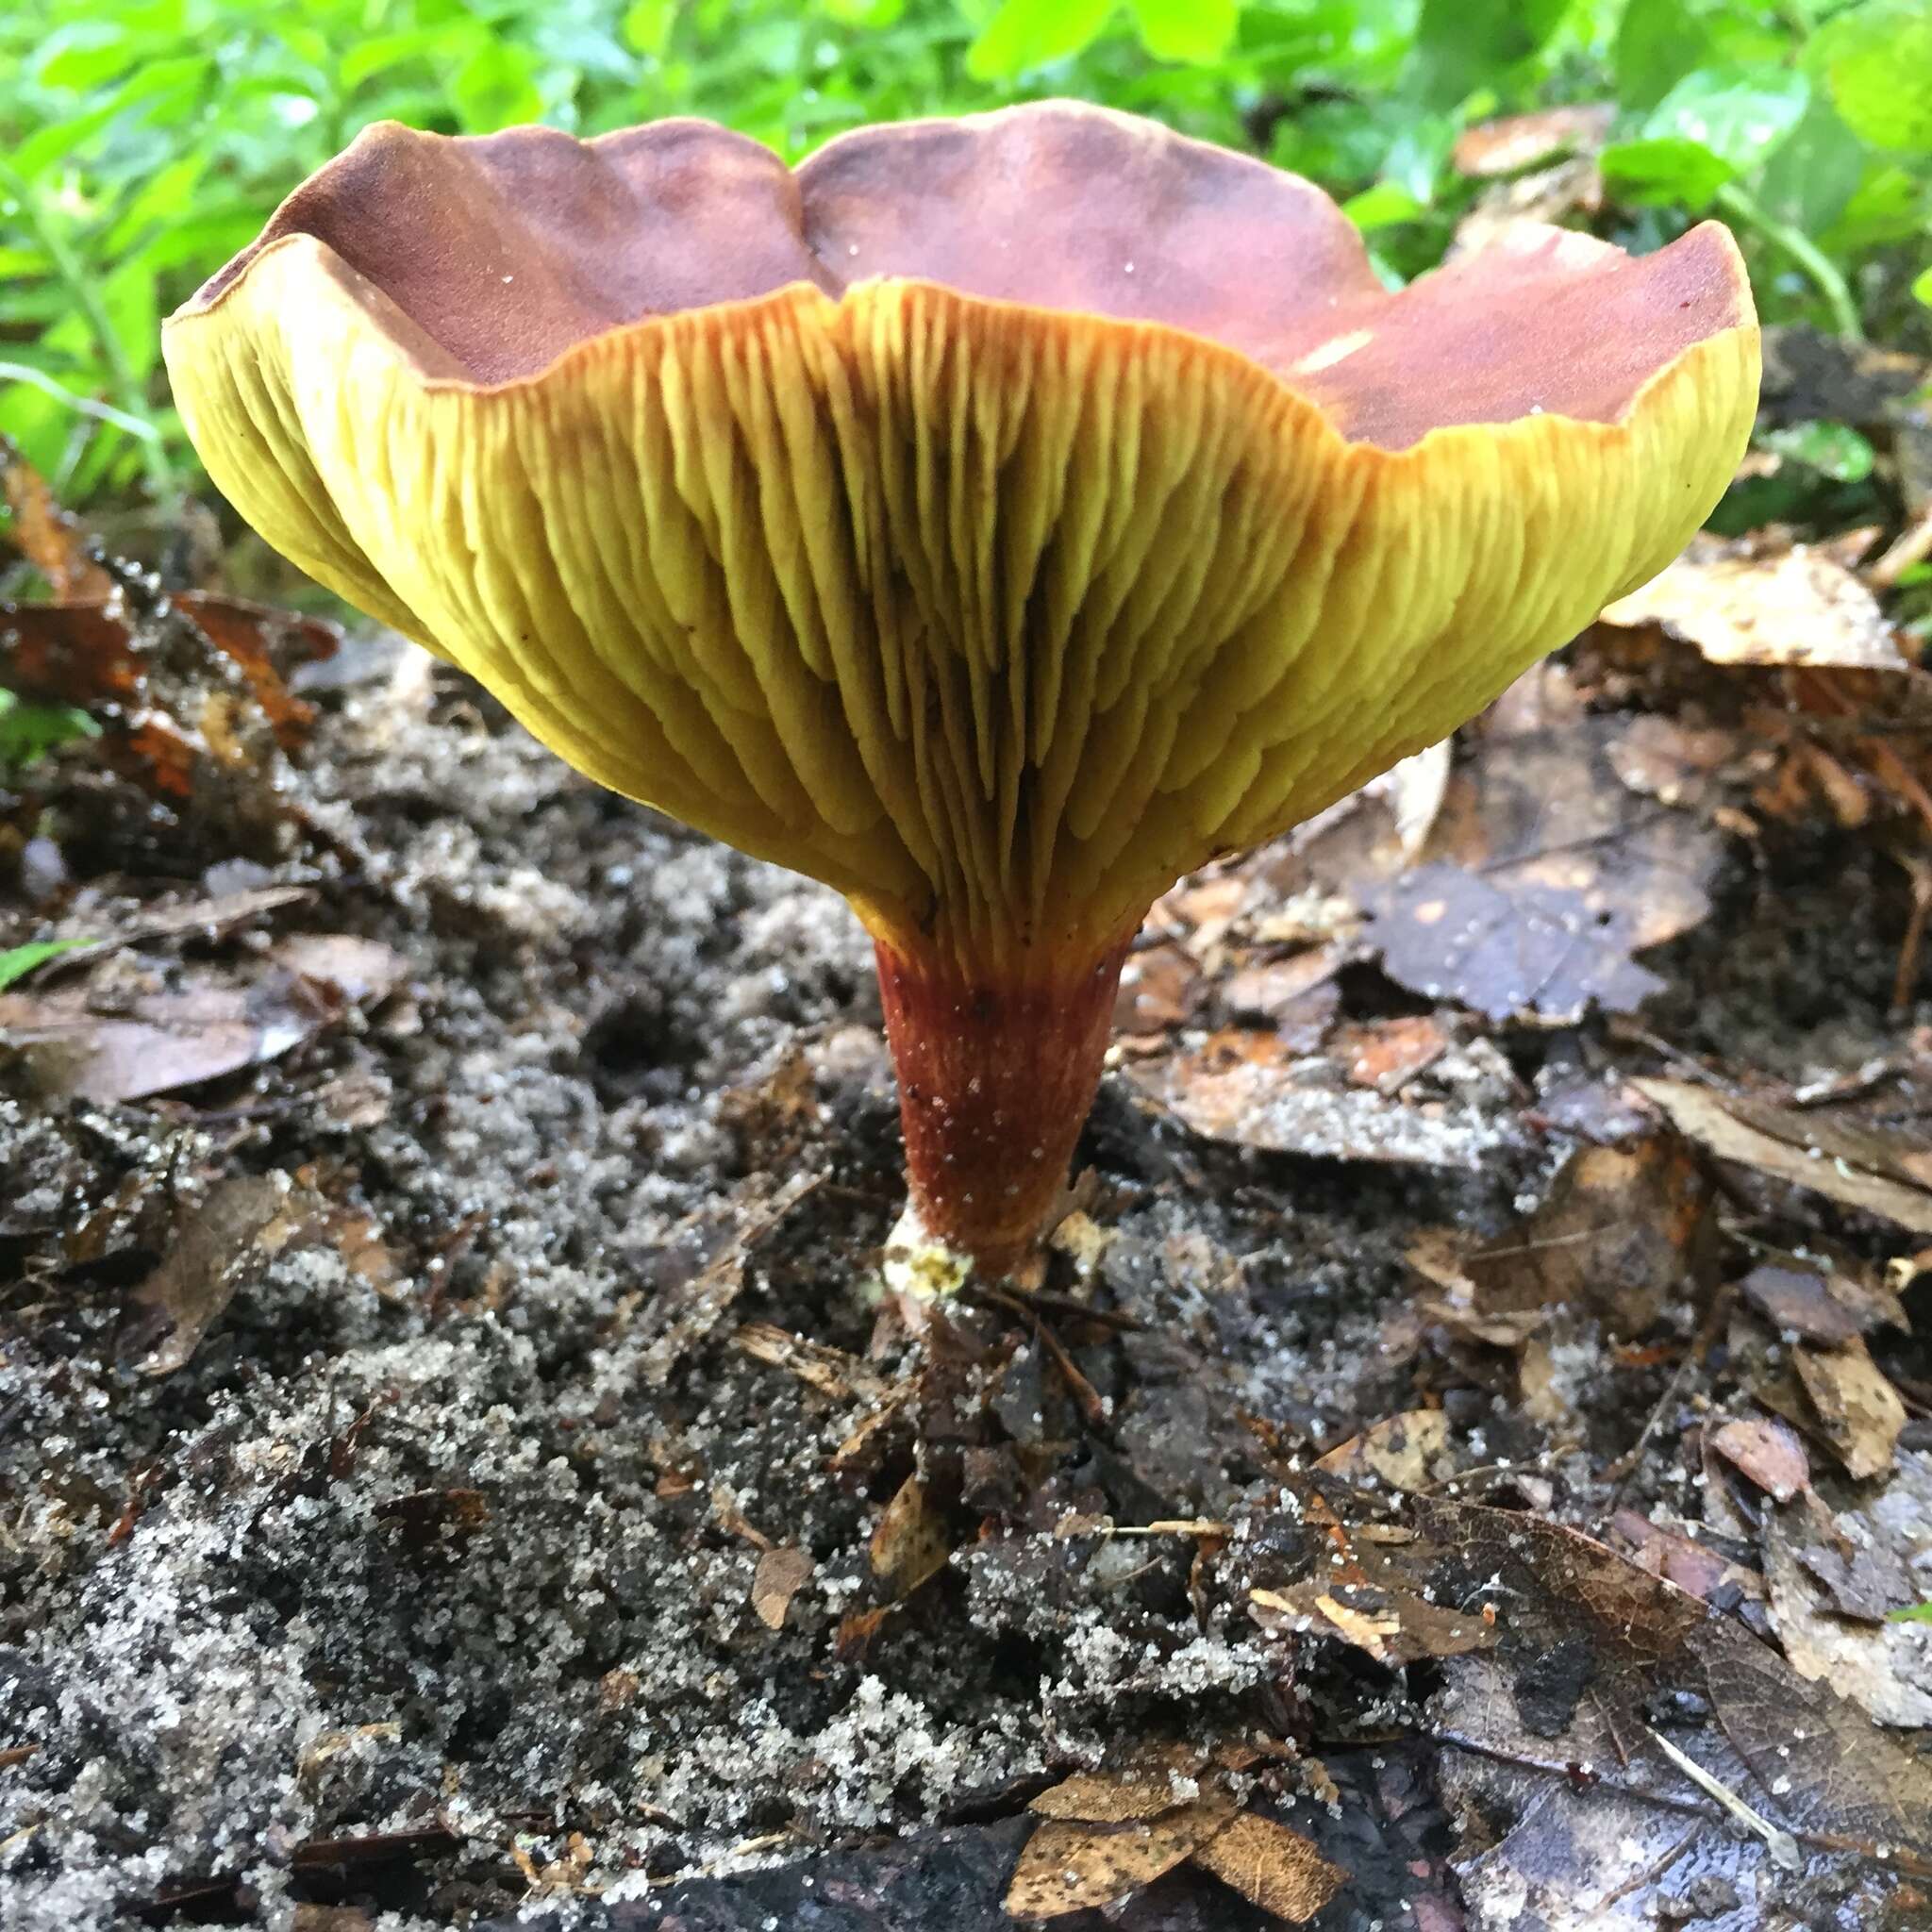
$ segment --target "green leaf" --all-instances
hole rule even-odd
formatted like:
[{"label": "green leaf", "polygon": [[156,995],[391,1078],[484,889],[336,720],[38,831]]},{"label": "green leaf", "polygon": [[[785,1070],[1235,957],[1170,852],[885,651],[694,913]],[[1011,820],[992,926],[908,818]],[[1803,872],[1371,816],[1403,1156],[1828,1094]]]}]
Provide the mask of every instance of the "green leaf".
[{"label": "green leaf", "polygon": [[1157,59],[1199,64],[1212,63],[1224,58],[1234,40],[1240,25],[1240,0],[1129,0],[1137,31],[1144,49]]},{"label": "green leaf", "polygon": [[1782,458],[1795,460],[1838,482],[1851,483],[1861,482],[1872,474],[1875,459],[1874,448],[1867,439],[1850,425],[1831,421],[1810,421],[1789,425],[1763,432],[1757,440],[1759,446]]},{"label": "green leaf", "polygon": [[96,942],[86,938],[29,942],[0,952],[0,991],[5,990],[48,960]]},{"label": "green leaf", "polygon": [[131,247],[141,239],[149,225],[185,212],[191,206],[197,186],[212,157],[205,149],[196,147],[154,174],[118,217],[105,238],[105,249],[115,254]]},{"label": "green leaf", "polygon": [[1811,92],[1806,76],[1787,70],[1716,67],[1692,73],[1677,83],[1648,117],[1642,134],[1652,140],[1683,140],[1698,143],[1728,165],[1734,175],[1748,173],[1761,165],[1791,133],[1805,115]]},{"label": "green leaf", "polygon": [[1663,206],[1678,204],[1696,211],[1707,206],[1717,190],[1732,179],[1735,172],[1726,161],[1698,142],[1682,138],[1642,139],[1613,143],[1604,150],[1598,161],[1607,187],[1617,200],[1628,206]]},{"label": "green leaf", "polygon": [[33,69],[39,85],[53,90],[87,92],[124,74],[139,56],[141,48],[123,25],[106,20],[83,21],[57,30],[43,42]]},{"label": "green leaf", "polygon": [[1866,169],[1866,150],[1841,121],[1823,93],[1815,92],[1803,118],[1767,163],[1757,187],[1757,203],[1774,218],[1815,237],[1840,217],[1857,190]]},{"label": "green leaf", "polygon": [[1424,212],[1424,206],[1406,188],[1392,181],[1382,181],[1342,203],[1342,210],[1364,234],[1414,220]]},{"label": "green leaf", "polygon": [[1818,239],[1828,251],[1841,255],[1856,255],[1874,247],[1913,241],[1932,230],[1932,186],[1922,175],[1892,163],[1872,166],[1840,213]]},{"label": "green leaf", "polygon": [[535,78],[536,62],[528,51],[491,36],[480,42],[458,71],[451,85],[450,97],[464,133],[486,133],[541,118],[544,103]]},{"label": "green leaf", "polygon": [[429,57],[440,50],[448,51],[453,37],[447,29],[421,27],[371,37],[349,47],[342,55],[338,67],[339,85],[346,94],[367,80],[404,63]]},{"label": "green leaf", "polygon": [[841,25],[881,30],[895,25],[905,13],[905,0],[820,0],[827,16]]},{"label": "green leaf", "polygon": [[1078,54],[1099,36],[1114,10],[1114,0],[1003,0],[997,11],[967,52],[968,74],[980,80],[1008,79],[1033,68],[1044,66]]},{"label": "green leaf", "polygon": [[1478,89],[1494,83],[1499,74],[1540,53],[1569,11],[1569,0],[1424,0],[1413,52],[1421,94],[1430,105],[1447,108],[1461,103]]},{"label": "green leaf", "polygon": [[1932,308],[1932,268],[1926,268],[1916,276],[1910,286],[1912,295],[1921,303]]},{"label": "green leaf", "polygon": [[85,713],[68,708],[22,704],[8,691],[0,691],[0,770],[24,765],[52,749],[74,739],[97,735],[97,728]]},{"label": "green leaf", "polygon": [[1888,1621],[1898,1622],[1921,1622],[1932,1624],[1932,1601],[1895,1608],[1889,1613]]},{"label": "green leaf", "polygon": [[1710,38],[1707,25],[1690,0],[1630,0],[1619,25],[1612,55],[1619,99],[1626,108],[1649,108],[1659,102],[1681,78],[1700,65],[1710,53]]},{"label": "green leaf", "polygon": [[1823,75],[1833,103],[1849,127],[1872,147],[1909,154],[1932,154],[1932,0],[1868,0],[1824,24],[1807,50],[1807,64]]}]

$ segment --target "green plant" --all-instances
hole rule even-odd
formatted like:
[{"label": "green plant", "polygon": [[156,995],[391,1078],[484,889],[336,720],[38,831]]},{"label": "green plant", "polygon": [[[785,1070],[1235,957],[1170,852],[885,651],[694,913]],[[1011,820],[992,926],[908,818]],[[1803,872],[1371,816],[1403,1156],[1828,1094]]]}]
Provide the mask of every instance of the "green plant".
[{"label": "green plant", "polygon": [[5,990],[52,958],[93,943],[90,940],[70,939],[64,940],[28,942],[0,952],[0,991]]},{"label": "green plant", "polygon": [[1457,132],[1484,117],[1560,103],[1613,101],[1619,116],[1602,163],[1611,197],[1600,225],[1626,245],[1655,246],[1711,211],[1740,232],[1767,317],[1932,342],[1932,0],[308,0],[300,9],[233,0],[53,0],[0,20],[0,424],[70,503],[139,490],[162,498],[199,476],[157,367],[158,321],[259,227],[278,199],[370,121],[388,116],[445,132],[480,132],[536,118],[586,133],[672,113],[707,114],[766,141],[791,158],[854,125],[1065,93],[1140,111],[1307,174],[1344,201],[1391,282],[1434,265],[1478,191],[1450,159]]}]

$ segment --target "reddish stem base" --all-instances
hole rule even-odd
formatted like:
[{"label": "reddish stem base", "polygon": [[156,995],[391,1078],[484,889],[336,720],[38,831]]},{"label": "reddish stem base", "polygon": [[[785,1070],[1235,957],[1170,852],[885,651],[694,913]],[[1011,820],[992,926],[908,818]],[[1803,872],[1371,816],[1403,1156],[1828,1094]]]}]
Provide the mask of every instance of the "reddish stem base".
[{"label": "reddish stem base", "polygon": [[1069,973],[1016,984],[964,974],[953,961],[912,960],[879,943],[875,949],[889,1041],[897,1072],[911,1203],[927,1232],[994,1277],[1010,1270],[1032,1248],[1065,1183],[1068,1165],[1098,1085],[1126,944]]}]

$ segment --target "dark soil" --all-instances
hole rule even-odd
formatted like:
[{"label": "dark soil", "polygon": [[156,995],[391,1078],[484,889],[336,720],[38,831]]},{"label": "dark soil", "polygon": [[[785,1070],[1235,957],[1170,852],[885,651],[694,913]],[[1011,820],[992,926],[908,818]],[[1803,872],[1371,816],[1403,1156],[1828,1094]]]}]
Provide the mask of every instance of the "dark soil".
[{"label": "dark soil", "polygon": [[[282,882],[313,891],[238,935],[140,941],[132,958],[182,983],[289,931],[361,934],[407,955],[408,984],[272,1063],[168,1098],[115,1107],[41,1100],[19,1067],[0,1111],[0,1751],[32,1749],[0,1773],[0,1923],[16,1932],[145,1924],[509,1925],[527,1897],[553,1927],[993,1928],[1033,1793],[1138,1738],[1286,1737],[1304,1757],[1268,1777],[1269,1802],[1354,1874],[1322,1926],[1456,1925],[1469,1817],[1452,1826],[1426,1740],[1430,1667],[1391,1672],[1332,1643],[1293,1657],[1242,1614],[1191,1593],[1191,1543],[1056,1536],[1068,1515],[1231,1519],[1279,1491],[1259,1417],[1284,1453],[1316,1454],[1424,1402],[1449,1412],[1462,1465],[1527,1467],[1548,1514],[1599,1531],[1614,1505],[1696,1517],[1702,1474],[1679,1454],[1679,1423],[1717,1391],[1706,1368],[1678,1387],[1643,1458],[1614,1480],[1708,1306],[1688,1276],[1649,1332],[1673,1347],[1619,1354],[1594,1320],[1572,1321],[1550,1351],[1568,1426],[1529,1422],[1500,1366],[1423,1324],[1403,1255],[1420,1227],[1501,1230],[1532,1205],[1574,1141],[1550,1122],[1622,1072],[1669,1069],[1657,1048],[1607,1024],[1497,1035],[1480,1091],[1499,1116],[1564,1096],[1470,1172],[1255,1154],[1192,1137],[1110,1072],[1083,1147],[1092,1221],[1115,1237],[1086,1275],[1063,1254],[1048,1284],[1141,1324],[1073,1333],[1101,1416],[1084,1424],[1042,1340],[996,1307],[960,1317],[997,1363],[960,1367],[953,1445],[934,1393],[831,1468],[866,1407],[743,1352],[733,1334],[755,1322],[864,1357],[879,1322],[872,1270],[899,1207],[897,1121],[867,941],[834,894],[703,841],[575,778],[453,676],[376,653],[326,707],[297,784],[314,827],[275,864],[207,874],[225,854],[99,840],[61,929],[126,930],[159,899]],[[1669,984],[1641,1017],[1652,1040],[1800,1084],[1898,1051],[1918,1019],[1886,1011],[1907,905],[1901,874],[1855,836],[1824,831],[1728,847],[1711,918],[1649,963]],[[212,1178],[275,1173],[371,1219],[393,1267],[362,1269],[342,1244],[297,1241],[250,1274],[181,1368],[144,1374],[126,1341],[135,1291]],[[860,1643],[841,1622],[881,1601],[867,1548],[884,1504],[917,1467],[942,1477],[954,1558]],[[1171,1874],[1115,1923],[1218,1932],[1264,1921],[1211,1879]],[[775,1631],[753,1606],[761,1541],[807,1551],[814,1567]],[[117,1199],[139,1234],[76,1264],[73,1230]],[[1900,1233],[1821,1208],[1823,1228],[1873,1259],[1901,1251]],[[1344,978],[1342,1016],[1403,1010],[1407,1000],[1368,970]],[[876,1375],[905,1379],[939,1352],[889,1324]],[[757,1208],[791,1176],[821,1177],[761,1234]],[[703,1308],[748,1228],[737,1300]],[[16,895],[0,919],[29,933],[36,908]]]}]

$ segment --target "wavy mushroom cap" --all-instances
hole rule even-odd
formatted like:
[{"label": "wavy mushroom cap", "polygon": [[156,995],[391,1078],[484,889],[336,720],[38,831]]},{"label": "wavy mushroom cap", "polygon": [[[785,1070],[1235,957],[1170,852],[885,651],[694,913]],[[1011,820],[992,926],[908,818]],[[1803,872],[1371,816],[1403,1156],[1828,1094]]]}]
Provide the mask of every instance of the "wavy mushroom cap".
[{"label": "wavy mushroom cap", "polygon": [[1178,874],[1301,820],[1469,717],[1527,664],[1668,562],[1718,499],[1747,442],[1759,375],[1756,318],[1735,244],[1711,223],[1643,258],[1559,228],[1535,229],[1385,292],[1350,222],[1307,181],[1115,112],[1052,103],[843,135],[793,172],[758,144],[705,123],[674,120],[584,142],[541,127],[459,140],[375,125],[285,202],[261,237],[169,321],[165,352],[182,411],[216,483],[273,544],[326,585],[480,677],[539,738],[600,782],[843,890],[889,944],[941,944],[970,962],[1091,955]]}]

